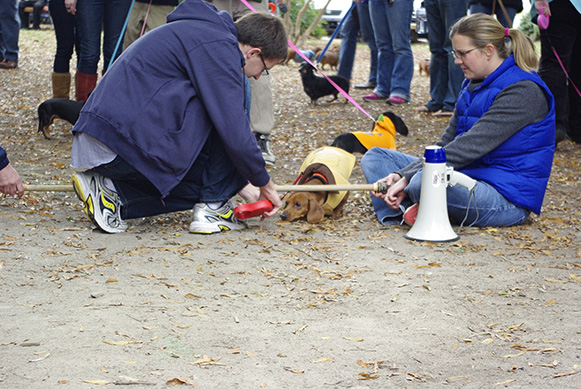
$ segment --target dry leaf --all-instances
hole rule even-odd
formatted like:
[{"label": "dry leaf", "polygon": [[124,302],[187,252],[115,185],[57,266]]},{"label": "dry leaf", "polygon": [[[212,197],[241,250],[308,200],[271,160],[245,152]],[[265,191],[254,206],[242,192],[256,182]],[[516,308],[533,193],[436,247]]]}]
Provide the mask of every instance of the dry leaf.
[{"label": "dry leaf", "polygon": [[289,367],[284,367],[285,370],[291,372],[295,374],[304,374],[304,371],[303,370],[293,369]]},{"label": "dry leaf", "polygon": [[330,360],[330,358],[325,357],[327,358],[322,358],[318,360],[314,361],[311,362],[313,363],[322,363],[329,362]]},{"label": "dry leaf", "polygon": [[360,338],[355,338],[343,337],[343,339],[351,341],[360,342],[364,341],[364,339]]},{"label": "dry leaf", "polygon": [[108,385],[109,383],[108,381],[92,380],[83,380],[83,382],[96,385]]}]

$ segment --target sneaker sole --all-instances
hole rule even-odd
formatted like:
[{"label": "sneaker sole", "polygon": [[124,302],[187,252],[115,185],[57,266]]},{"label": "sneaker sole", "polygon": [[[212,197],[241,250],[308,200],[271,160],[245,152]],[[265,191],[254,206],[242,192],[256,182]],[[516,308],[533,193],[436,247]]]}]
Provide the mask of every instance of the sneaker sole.
[{"label": "sneaker sole", "polygon": [[83,202],[84,206],[83,210],[85,213],[94,224],[97,225],[94,216],[94,205],[92,197],[85,195],[83,188],[83,184],[81,183],[81,179],[83,180],[85,179],[76,174],[72,174],[72,179],[73,187],[78,199]]},{"label": "sneaker sole", "polygon": [[203,234],[208,235],[221,232],[226,231],[240,230],[245,228],[245,226],[230,227],[226,225],[222,224],[213,224],[201,222],[192,222],[189,228],[189,232],[195,234]]}]

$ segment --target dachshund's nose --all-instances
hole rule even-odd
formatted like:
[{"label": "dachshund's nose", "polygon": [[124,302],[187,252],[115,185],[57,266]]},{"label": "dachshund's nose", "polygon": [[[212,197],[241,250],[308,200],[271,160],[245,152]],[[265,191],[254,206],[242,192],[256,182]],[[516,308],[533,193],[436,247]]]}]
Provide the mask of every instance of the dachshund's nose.
[{"label": "dachshund's nose", "polygon": [[282,220],[286,220],[287,217],[286,212],[283,212],[280,216]]}]

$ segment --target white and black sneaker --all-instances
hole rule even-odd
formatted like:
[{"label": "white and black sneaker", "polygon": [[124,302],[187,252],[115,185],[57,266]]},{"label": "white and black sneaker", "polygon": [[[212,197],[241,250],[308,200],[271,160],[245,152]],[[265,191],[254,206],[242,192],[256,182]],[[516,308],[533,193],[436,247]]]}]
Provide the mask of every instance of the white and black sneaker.
[{"label": "white and black sneaker", "polygon": [[233,205],[231,201],[227,201],[226,203],[216,210],[211,209],[207,204],[203,203],[196,204],[193,209],[193,218],[189,228],[189,233],[208,234],[218,233],[223,231],[238,230],[246,228],[246,224],[235,217],[233,210]]},{"label": "white and black sneaker", "polygon": [[269,136],[263,134],[255,133],[255,138],[256,136],[257,143],[260,148],[262,152],[263,158],[265,161],[266,165],[273,166],[275,163],[276,159],[272,152],[270,148],[270,140]]},{"label": "white and black sneaker", "polygon": [[103,182],[104,178],[102,175],[84,172],[85,173],[76,173],[72,175],[73,186],[78,198],[85,204],[84,211],[93,223],[102,230],[109,233],[116,233],[125,232],[128,227],[127,223],[123,221],[120,215],[120,200],[118,194],[113,190],[106,187]]}]

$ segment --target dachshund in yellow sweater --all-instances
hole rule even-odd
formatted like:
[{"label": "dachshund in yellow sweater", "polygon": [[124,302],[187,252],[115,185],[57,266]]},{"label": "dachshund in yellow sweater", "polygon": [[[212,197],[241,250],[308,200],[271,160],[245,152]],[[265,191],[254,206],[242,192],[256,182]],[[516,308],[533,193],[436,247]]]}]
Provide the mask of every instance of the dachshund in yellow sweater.
[{"label": "dachshund in yellow sweater", "polygon": [[[299,185],[324,185],[349,184],[348,180],[355,164],[356,158],[351,154],[337,147],[326,146],[315,150],[308,155],[301,167]],[[281,216],[282,220],[292,221],[305,218],[310,223],[318,223],[322,221],[325,215],[335,218],[341,213],[349,195],[349,191],[337,191],[333,192],[325,191],[305,192],[293,192],[286,201],[286,205]]]}]

